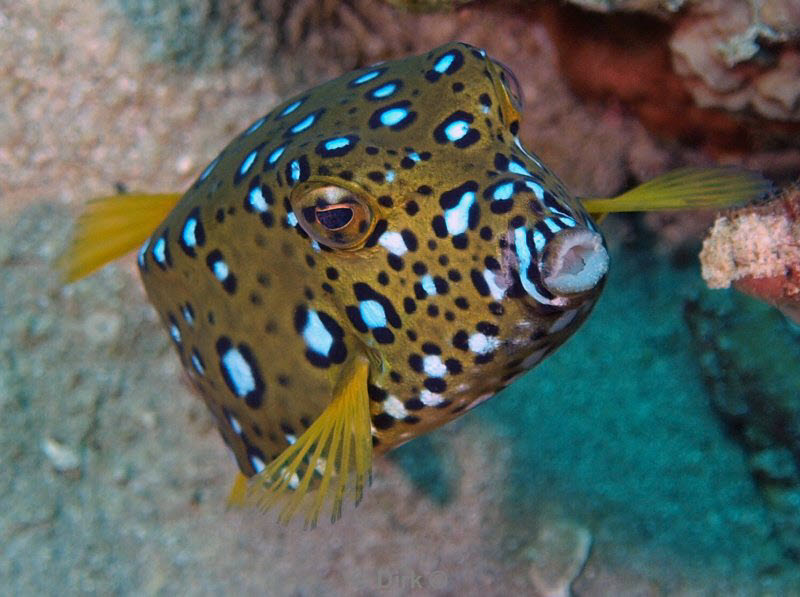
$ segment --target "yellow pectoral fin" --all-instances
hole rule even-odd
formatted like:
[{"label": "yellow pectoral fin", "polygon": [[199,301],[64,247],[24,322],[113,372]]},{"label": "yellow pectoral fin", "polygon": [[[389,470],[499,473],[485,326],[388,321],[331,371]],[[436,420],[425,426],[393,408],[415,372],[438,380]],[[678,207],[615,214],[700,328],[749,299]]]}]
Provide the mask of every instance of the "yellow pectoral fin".
[{"label": "yellow pectoral fin", "polygon": [[[279,516],[281,522],[288,523],[307,496],[305,527],[314,527],[326,501],[330,498],[332,523],[341,516],[342,503],[348,486],[352,486],[352,493],[356,505],[361,501],[365,485],[370,482],[372,451],[371,423],[367,387],[369,360],[365,355],[358,355],[345,364],[335,386],[331,403],[294,444],[288,447],[260,473],[251,479],[241,503],[252,504],[265,511],[282,502],[283,506]],[[234,486],[232,498],[239,492]]]},{"label": "yellow pectoral fin", "polygon": [[95,270],[138,247],[147,239],[183,196],[179,193],[167,194],[126,194],[95,199],[89,202],[76,223],[72,242],[63,257],[59,260],[58,267],[62,272],[66,283],[75,281],[91,273]]},{"label": "yellow pectoral fin", "polygon": [[230,491],[227,502],[228,508],[242,506],[245,499],[247,488],[248,478],[240,472],[237,473]]},{"label": "yellow pectoral fin", "polygon": [[586,210],[595,218],[606,213],[633,211],[653,211],[708,208],[721,209],[759,199],[771,190],[772,183],[755,172],[729,167],[687,167],[668,172],[614,198],[582,198],[581,200]]}]

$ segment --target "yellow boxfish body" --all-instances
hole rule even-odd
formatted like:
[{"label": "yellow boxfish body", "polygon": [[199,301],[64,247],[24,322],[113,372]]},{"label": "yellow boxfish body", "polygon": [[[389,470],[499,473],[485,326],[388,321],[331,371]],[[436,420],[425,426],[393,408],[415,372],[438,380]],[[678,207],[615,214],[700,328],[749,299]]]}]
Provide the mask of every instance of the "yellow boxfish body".
[{"label": "yellow boxfish body", "polygon": [[[138,262],[147,293],[164,322],[186,368],[213,415],[243,474],[257,479],[235,490],[234,501],[251,501],[265,507],[291,494],[282,516],[289,519],[306,494],[312,496],[306,522],[314,523],[327,495],[333,495],[333,519],[353,477],[357,501],[368,478],[372,450],[382,452],[449,421],[498,391],[561,345],[587,317],[603,286],[609,260],[603,239],[584,206],[599,212],[618,210],[603,203],[618,201],[622,209],[636,209],[644,195],[582,203],[519,141],[520,103],[511,74],[479,49],[454,42],[420,56],[380,64],[342,76],[291,99],[252,124],[217,156],[177,203],[167,195],[161,208],[167,215],[138,252]],[[727,195],[754,195],[764,180],[727,171]],[[648,194],[669,194],[670,180]],[[685,174],[671,184],[685,191]],[[669,208],[692,204],[673,198]]]}]

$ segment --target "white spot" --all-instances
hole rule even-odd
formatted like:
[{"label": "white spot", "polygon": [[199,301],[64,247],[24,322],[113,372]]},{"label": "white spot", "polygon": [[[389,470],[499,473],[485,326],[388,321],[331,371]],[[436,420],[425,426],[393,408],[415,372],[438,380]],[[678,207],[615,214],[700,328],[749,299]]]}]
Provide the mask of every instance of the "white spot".
[{"label": "white spot", "polygon": [[333,344],[334,338],[324,325],[315,310],[309,310],[306,324],[302,334],[307,346],[313,351],[327,357]]},{"label": "white spot", "polygon": [[361,301],[359,307],[361,316],[365,324],[371,329],[383,327],[386,327],[387,321],[385,311],[382,305],[378,301],[370,300]]},{"label": "white spot", "polygon": [[402,402],[396,397],[390,394],[383,402],[383,411],[396,419],[402,419],[408,416],[408,412]]},{"label": "white spot", "polygon": [[181,309],[182,314],[184,319],[188,324],[193,326],[194,322],[193,315],[191,309],[187,306],[183,306]]},{"label": "white spot", "polygon": [[307,129],[313,125],[316,118],[316,114],[310,114],[290,128],[291,133],[298,133],[303,131]]},{"label": "white spot", "polygon": [[404,255],[407,251],[407,247],[403,239],[401,234],[395,231],[387,231],[382,234],[378,241],[378,242],[390,252],[395,255],[400,256]]},{"label": "white spot", "polygon": [[437,293],[436,286],[434,282],[433,278],[429,273],[421,277],[420,282],[423,288],[428,295],[436,295]]},{"label": "white spot", "polygon": [[352,142],[346,137],[340,137],[325,141],[324,146],[325,150],[330,151],[343,148],[349,146]]},{"label": "white spot", "polygon": [[413,151],[408,154],[408,157],[414,161],[415,162],[419,162],[421,159],[418,153]]},{"label": "white spot", "polygon": [[262,472],[266,467],[266,466],[263,460],[257,456],[251,455],[249,458],[251,465],[257,474]]},{"label": "white spot", "polygon": [[181,334],[180,330],[177,325],[173,324],[170,324],[170,334],[173,339],[176,343],[180,344],[181,340]]},{"label": "white spot", "polygon": [[262,117],[256,121],[246,130],[244,134],[248,135],[254,132],[263,125],[266,120],[266,116]]},{"label": "white spot", "polygon": [[300,99],[302,100],[297,100],[287,106],[280,114],[280,116],[284,116],[289,114],[294,111],[302,104],[304,100]]},{"label": "white spot", "polygon": [[574,319],[578,312],[578,310],[570,310],[564,312],[551,326],[548,331],[553,334],[563,329],[569,325]]},{"label": "white spot", "polygon": [[478,332],[473,334],[469,337],[468,344],[470,350],[478,354],[486,354],[495,350],[500,344],[500,340],[497,338],[492,336],[488,336],[482,333]]},{"label": "white spot", "polygon": [[488,269],[484,269],[483,276],[489,288],[491,294],[493,298],[497,301],[502,300],[505,296],[506,289],[502,288],[497,285],[496,280],[497,275],[493,272],[487,268]]},{"label": "white spot", "polygon": [[540,303],[550,303],[537,290],[534,285],[528,277],[527,272],[530,265],[532,257],[526,239],[526,230],[523,226],[514,230],[515,243],[516,251],[519,262],[519,276],[525,291]]},{"label": "white spot", "polygon": [[291,445],[295,444],[297,440],[296,436],[292,434],[285,434],[286,441]]},{"label": "white spot", "polygon": [[518,174],[525,176],[531,176],[530,171],[525,168],[521,163],[517,162],[513,157],[510,161],[508,169],[510,172]]},{"label": "white spot", "polygon": [[536,163],[539,167],[543,167],[542,164],[536,156],[535,156],[524,147],[519,139],[519,137],[515,137],[514,140],[515,144],[525,155]]},{"label": "white spot", "polygon": [[287,216],[287,223],[292,227],[296,227],[298,223],[298,221],[296,216],[293,212],[289,212]]},{"label": "white spot", "polygon": [[388,170],[386,173],[385,177],[386,181],[390,183],[394,181],[395,177],[395,172],[392,170]]},{"label": "white spot", "polygon": [[200,182],[204,181],[208,177],[215,167],[219,161],[221,157],[221,155],[215,158],[204,170],[201,175],[199,179]]},{"label": "white spot", "polygon": [[287,146],[282,146],[272,151],[268,157],[268,161],[270,165],[274,165],[284,152]]},{"label": "white spot", "polygon": [[360,85],[374,79],[375,78],[380,75],[382,71],[380,70],[375,70],[364,74],[360,76],[353,81],[353,85]]},{"label": "white spot", "polygon": [[289,477],[288,484],[289,488],[293,490],[296,489],[299,485],[300,481],[299,477],[297,473],[293,473],[290,478]]},{"label": "white spot", "polygon": [[427,389],[423,389],[420,394],[420,400],[427,406],[431,407],[439,405],[443,402],[443,398],[440,394],[431,392]]},{"label": "white spot", "polygon": [[547,351],[549,347],[544,347],[532,353],[522,361],[521,366],[525,369],[530,369],[541,361]]},{"label": "white spot", "polygon": [[194,368],[197,373],[201,375],[205,375],[205,370],[203,365],[198,355],[194,351],[191,357],[191,361]]},{"label": "white spot", "polygon": [[268,205],[264,197],[260,186],[257,186],[251,190],[248,196],[248,201],[252,208],[257,211],[262,213],[268,211]]},{"label": "white spot", "polygon": [[471,410],[486,401],[494,396],[495,394],[491,392],[481,395],[471,403],[468,405],[466,410]]},{"label": "white spot", "polygon": [[446,227],[449,234],[454,235],[463,233],[468,229],[469,211],[474,203],[475,199],[475,192],[469,191],[463,194],[457,205],[449,209],[445,210],[444,214]]},{"label": "white spot", "polygon": [[320,252],[321,250],[321,248],[317,240],[312,240],[311,245],[315,252]]},{"label": "white spot", "polygon": [[544,191],[542,187],[537,183],[528,179],[525,184],[529,189],[533,191],[539,201],[543,201],[544,197]]},{"label": "white spot", "polygon": [[536,249],[539,254],[544,249],[546,242],[545,236],[538,230],[533,230],[533,237],[534,245]]},{"label": "white spot", "polygon": [[194,217],[187,219],[184,225],[182,232],[182,239],[185,245],[191,248],[196,247],[196,235],[197,221]]},{"label": "white spot", "polygon": [[469,132],[469,126],[467,122],[462,120],[458,120],[445,127],[445,134],[449,141],[454,142],[463,138]]},{"label": "white spot", "polygon": [[455,59],[454,54],[448,53],[443,56],[438,60],[434,66],[435,71],[441,74],[447,71],[447,70],[452,64]]},{"label": "white spot", "polygon": [[256,384],[252,369],[237,348],[230,348],[222,357],[222,364],[227,372],[230,381],[237,396],[243,397],[256,389]]},{"label": "white spot", "polygon": [[292,182],[296,182],[300,177],[300,166],[299,161],[295,160],[290,163],[290,173]]},{"label": "white spot", "polygon": [[397,84],[393,83],[388,83],[372,91],[371,96],[374,98],[383,98],[387,97],[391,95],[395,92],[397,88]]},{"label": "white spot", "polygon": [[447,368],[438,355],[426,355],[423,360],[423,368],[426,374],[433,377],[443,377],[447,372]]},{"label": "white spot", "polygon": [[164,238],[160,237],[156,242],[153,248],[152,253],[157,262],[161,264],[165,264],[166,258],[165,254],[166,248],[166,242]]},{"label": "white spot", "polygon": [[213,266],[213,272],[216,278],[220,281],[224,281],[229,275],[229,269],[225,261],[220,259],[214,262]]},{"label": "white spot", "polygon": [[481,108],[483,113],[487,115],[490,111],[490,107],[484,104],[482,104]]},{"label": "white spot", "polygon": [[551,232],[555,233],[559,232],[562,228],[553,218],[545,218],[544,223],[548,228]]},{"label": "white spot", "polygon": [[242,428],[240,423],[236,417],[230,414],[228,418],[231,426],[234,431],[237,435],[241,435],[242,431]]}]

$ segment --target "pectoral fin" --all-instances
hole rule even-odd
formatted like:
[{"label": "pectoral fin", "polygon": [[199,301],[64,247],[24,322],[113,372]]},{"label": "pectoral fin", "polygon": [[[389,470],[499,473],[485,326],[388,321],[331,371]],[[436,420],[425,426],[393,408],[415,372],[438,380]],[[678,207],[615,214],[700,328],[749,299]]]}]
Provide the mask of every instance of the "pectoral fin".
[{"label": "pectoral fin", "polygon": [[283,506],[278,519],[284,523],[289,522],[305,500],[305,527],[314,527],[325,504],[330,499],[332,523],[340,517],[345,494],[350,486],[356,506],[361,501],[365,485],[370,481],[372,450],[371,424],[367,388],[369,361],[366,356],[358,355],[344,365],[334,388],[332,401],[307,430],[260,473],[249,480],[246,490],[242,491],[241,485],[235,483],[230,500],[231,505],[254,505],[263,510],[270,509],[280,502]]},{"label": "pectoral fin", "polygon": [[721,209],[759,199],[771,190],[772,183],[755,172],[729,167],[688,167],[672,171],[642,184],[616,197],[610,198],[582,198],[581,200],[586,210],[597,219],[608,213],[632,211],[653,211],[708,208]]}]

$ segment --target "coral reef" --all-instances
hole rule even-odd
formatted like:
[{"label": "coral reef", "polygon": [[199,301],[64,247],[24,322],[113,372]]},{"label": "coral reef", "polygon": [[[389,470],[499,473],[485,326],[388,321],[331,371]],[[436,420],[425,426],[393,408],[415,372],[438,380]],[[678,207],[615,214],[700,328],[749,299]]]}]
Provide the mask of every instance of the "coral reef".
[{"label": "coral reef", "polygon": [[703,277],[710,288],[727,288],[732,284],[739,290],[763,300],[779,309],[800,324],[800,187],[793,186],[768,202],[759,206],[741,208],[719,217],[704,242],[700,256]]},{"label": "coral reef", "polygon": [[698,363],[703,374],[712,405],[728,431],[742,446],[747,456],[751,474],[769,508],[774,530],[790,557],[800,560],[800,417],[800,367],[800,338],[774,310],[741,295],[720,293],[706,293],[699,298],[688,301],[685,308],[685,316],[698,352]]}]

